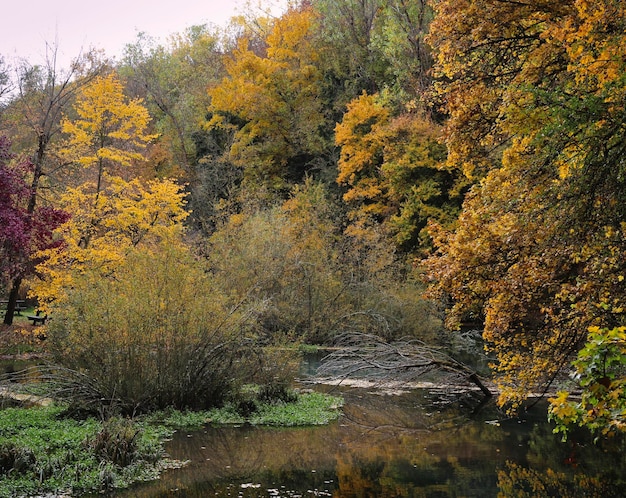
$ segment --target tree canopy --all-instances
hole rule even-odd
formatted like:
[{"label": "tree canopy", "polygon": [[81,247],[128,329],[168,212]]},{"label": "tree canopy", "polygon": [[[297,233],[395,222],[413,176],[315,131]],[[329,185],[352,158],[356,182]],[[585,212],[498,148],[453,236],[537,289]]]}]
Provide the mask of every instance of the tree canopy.
[{"label": "tree canopy", "polygon": [[431,38],[438,51],[439,73],[453,82],[440,85],[451,117],[447,124],[449,159],[463,168],[467,175],[483,178],[470,190],[455,232],[436,231],[438,254],[427,263],[431,276],[438,281],[435,288],[453,298],[451,320],[484,319],[486,340],[497,357],[495,368],[503,388],[501,402],[516,403],[528,393],[548,386],[585,343],[589,327],[614,327],[624,324],[623,257],[625,248],[624,157],[624,43],[625,11],[621,2],[529,2],[522,4],[503,2],[438,2]]}]

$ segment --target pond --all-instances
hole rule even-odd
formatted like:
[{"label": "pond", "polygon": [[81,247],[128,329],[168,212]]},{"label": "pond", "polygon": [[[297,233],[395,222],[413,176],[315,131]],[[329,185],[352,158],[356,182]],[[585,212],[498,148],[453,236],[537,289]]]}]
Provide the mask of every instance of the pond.
[{"label": "pond", "polygon": [[485,404],[477,393],[461,394],[417,390],[400,394],[387,394],[360,388],[341,388],[346,401],[343,417],[329,426],[291,429],[250,427],[207,427],[202,431],[177,433],[166,449],[173,458],[190,461],[185,468],[166,472],[159,481],[143,484],[126,491],[115,493],[114,497],[296,497],[319,496],[348,497],[434,497],[585,496],[626,497],[626,464],[624,439],[614,440],[595,446],[586,435],[574,434],[565,444],[554,434],[546,419],[546,404],[541,402],[517,418],[506,418],[491,401]]},{"label": "pond", "polygon": [[[304,428],[232,427],[207,427],[196,432],[178,432],[166,447],[171,457],[189,462],[184,468],[165,472],[160,480],[146,483],[110,495],[116,498],[187,497],[291,497],[332,496],[338,498],[375,497],[387,498],[396,497],[599,497],[606,498],[626,496],[626,439],[618,438],[594,445],[587,433],[574,433],[565,444],[554,434],[547,420],[545,400],[530,407],[517,418],[509,418],[497,409],[493,400],[486,401],[478,392],[448,392],[423,389],[387,392],[367,387],[336,387],[306,384],[301,386],[343,395],[345,402],[342,418],[328,426]],[[18,371],[34,362],[6,361],[0,365],[3,374]],[[318,360],[310,356],[302,363],[301,376],[313,374]]]}]

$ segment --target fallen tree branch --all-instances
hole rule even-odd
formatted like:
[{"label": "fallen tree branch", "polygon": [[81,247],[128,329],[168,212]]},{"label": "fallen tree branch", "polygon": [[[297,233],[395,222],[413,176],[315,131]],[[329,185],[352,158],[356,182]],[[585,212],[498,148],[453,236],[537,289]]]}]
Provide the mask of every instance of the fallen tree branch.
[{"label": "fallen tree branch", "polygon": [[382,382],[392,380],[408,384],[427,374],[436,372],[443,382],[453,383],[462,380],[471,382],[479,388],[486,397],[494,395],[485,385],[474,370],[446,354],[443,350],[426,345],[417,340],[401,340],[390,343],[375,335],[352,333],[339,336],[337,343],[338,349],[325,357],[317,372],[316,377],[343,379],[355,377]]}]

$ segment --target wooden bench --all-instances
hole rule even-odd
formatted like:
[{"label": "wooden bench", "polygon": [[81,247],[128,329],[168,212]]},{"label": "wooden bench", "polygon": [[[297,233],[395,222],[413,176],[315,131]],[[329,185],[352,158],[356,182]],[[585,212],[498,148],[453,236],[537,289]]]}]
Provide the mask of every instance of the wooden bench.
[{"label": "wooden bench", "polygon": [[[16,314],[20,314],[20,312],[26,310],[27,308],[25,305],[25,301],[23,300],[16,300],[15,303],[15,312]],[[9,301],[7,300],[0,300],[0,308],[5,309],[7,309]]]},{"label": "wooden bench", "polygon": [[47,318],[47,315],[42,316],[38,315],[27,315],[27,319],[31,321],[32,321],[33,325],[44,325]]},{"label": "wooden bench", "polygon": [[[16,300],[15,305],[14,311],[14,315],[21,316],[22,312],[23,311],[27,310],[27,306],[25,306],[25,301],[23,300]],[[2,309],[7,310],[9,301],[7,300],[0,300],[0,309]]]}]

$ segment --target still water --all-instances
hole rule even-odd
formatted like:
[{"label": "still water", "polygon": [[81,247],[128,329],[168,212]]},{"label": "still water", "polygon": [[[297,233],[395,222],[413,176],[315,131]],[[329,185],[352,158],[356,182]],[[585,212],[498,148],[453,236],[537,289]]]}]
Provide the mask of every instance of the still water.
[{"label": "still water", "polygon": [[[165,472],[161,479],[112,494],[113,498],[186,497],[301,497],[330,496],[338,498],[401,497],[445,498],[452,497],[626,497],[626,439],[619,438],[594,445],[586,433],[575,433],[564,443],[554,434],[546,418],[546,404],[542,401],[515,418],[508,418],[490,401],[485,401],[478,392],[439,392],[424,390],[388,393],[369,388],[343,388],[305,385],[316,389],[343,395],[345,402],[341,419],[327,426],[303,428],[231,427],[206,427],[201,431],[177,433],[167,446],[170,457],[189,462],[184,468]],[[3,374],[21,370],[25,365],[2,362]],[[318,363],[304,361],[302,375],[313,373]]]},{"label": "still water", "polygon": [[307,497],[312,496],[355,497],[538,497],[543,496],[626,497],[626,465],[624,440],[613,440],[596,446],[584,435],[576,434],[563,444],[546,421],[546,405],[541,403],[516,418],[507,418],[491,402],[484,404],[478,394],[435,393],[422,390],[399,394],[384,394],[364,388],[342,389],[345,400],[344,415],[330,426],[294,429],[249,427],[206,428],[200,431],[178,433],[166,448],[173,458],[190,461],[183,469],[167,471],[160,480],[117,493],[114,497]]}]

